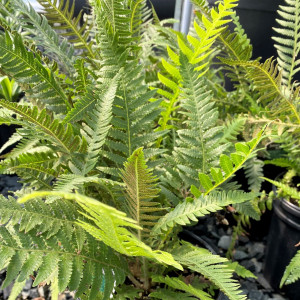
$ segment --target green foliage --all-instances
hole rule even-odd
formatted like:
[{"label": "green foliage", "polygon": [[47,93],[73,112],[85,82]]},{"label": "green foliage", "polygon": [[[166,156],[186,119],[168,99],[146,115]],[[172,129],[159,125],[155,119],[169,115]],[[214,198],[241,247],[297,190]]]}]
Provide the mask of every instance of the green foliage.
[{"label": "green foliage", "polygon": [[267,180],[268,181],[279,188],[281,190],[280,193],[282,197],[287,196],[297,201],[299,204],[300,206],[300,192],[296,189],[298,188],[294,188],[287,184],[277,181],[272,180],[268,178],[263,177],[263,179]]},{"label": "green foliage", "polygon": [[220,155],[220,164],[221,168],[211,168],[211,179],[207,174],[199,173],[199,178],[201,185],[204,189],[206,195],[218,188],[223,184],[237,172],[243,165],[246,161],[254,155],[256,148],[262,137],[263,131],[261,131],[257,137],[248,142],[244,143],[236,143],[235,148],[236,152],[231,153],[230,157],[224,154]]},{"label": "green foliage", "polygon": [[298,251],[294,257],[292,259],[290,263],[285,270],[285,271],[280,283],[280,287],[281,287],[285,284],[290,284],[300,279],[300,251]]},{"label": "green foliage", "polygon": [[20,87],[19,87],[13,79],[11,80],[7,77],[2,77],[4,78],[0,78],[1,89],[0,92],[0,97],[5,99],[6,100],[11,101],[15,101],[19,100],[20,95],[21,91]]},{"label": "green foliage", "polygon": [[237,281],[231,278],[233,270],[229,269],[224,263],[228,260],[222,257],[205,252],[201,249],[194,246],[186,245],[177,248],[173,255],[181,264],[186,266],[190,269],[194,271],[199,272],[209,279],[215,284],[231,299],[246,299],[246,295],[241,295],[238,289],[238,285]]},{"label": "green foliage", "polygon": [[154,229],[154,233],[160,233],[162,229],[167,231],[168,227],[174,227],[175,224],[186,225],[191,223],[191,221],[198,221],[197,217],[200,217],[222,209],[222,207],[235,203],[248,201],[254,198],[255,194],[251,193],[247,193],[240,191],[232,191],[226,192],[224,191],[220,192],[216,191],[211,193],[208,195],[204,195],[196,196],[195,194],[195,199],[191,198],[186,198],[185,201],[177,205],[174,210],[167,214],[159,220]]},{"label": "green foliage", "polygon": [[299,66],[300,66],[299,54],[300,48],[299,44],[300,38],[300,27],[299,23],[300,15],[300,2],[297,0],[285,0],[285,5],[280,5],[277,11],[280,17],[277,21],[281,28],[273,28],[278,35],[272,39],[276,42],[275,46],[277,50],[278,56],[277,60],[282,71],[283,81],[289,88],[293,83],[293,79],[295,74],[300,70]]},{"label": "green foliage", "polygon": [[175,289],[183,291],[193,296],[195,296],[201,299],[206,300],[212,299],[210,295],[199,289],[194,288],[194,287],[189,284],[184,283],[182,280],[176,277],[171,277],[167,276],[165,277],[155,275],[157,276],[152,276],[152,280],[155,282],[164,283],[168,286],[169,286]]},{"label": "green foliage", "polygon": [[57,196],[64,199],[76,201],[84,211],[80,213],[92,222],[87,222],[83,220],[77,220],[76,224],[82,227],[87,232],[110,247],[122,254],[129,256],[142,256],[154,259],[160,262],[168,265],[172,265],[178,269],[182,269],[181,265],[174,260],[171,254],[157,250],[154,251],[129,231],[125,227],[129,227],[132,229],[142,229],[135,220],[128,218],[125,213],[119,211],[96,200],[83,195],[71,193],[65,193],[53,191],[51,192],[34,192],[19,199],[19,203],[23,203],[35,198],[49,196]]},{"label": "green foliage", "polygon": [[0,36],[0,50],[1,68],[2,72],[8,76],[13,78],[23,87],[24,84],[28,85],[24,90],[36,101],[43,99],[43,105],[50,105],[57,111],[65,111],[70,109],[70,104],[53,70],[44,66],[38,53],[34,56],[25,46],[20,35],[16,34],[12,37],[7,33],[3,36]]},{"label": "green foliage", "polygon": [[154,214],[161,211],[160,203],[152,200],[158,196],[159,190],[156,186],[157,179],[153,176],[151,171],[147,169],[142,148],[138,148],[129,158],[125,164],[125,168],[121,172],[122,179],[125,184],[125,195],[128,214],[132,219],[136,220],[138,226],[143,227],[143,231],[138,228],[137,235],[141,241],[146,233],[151,231],[152,228],[156,223],[160,216]]},{"label": "green foliage", "polygon": [[75,2],[71,5],[71,9],[69,9],[70,5],[70,1],[68,0],[64,3],[56,0],[37,0],[43,8],[49,24],[56,30],[60,30],[60,34],[63,36],[68,37],[68,41],[75,45],[76,48],[83,49],[84,53],[92,58],[96,59],[97,55],[93,49],[93,40],[89,41],[90,35],[91,25],[89,25],[87,21],[82,24],[84,25],[78,26],[82,15],[81,11],[75,19],[74,16],[74,12]]},{"label": "green foliage", "polygon": [[[61,200],[58,202],[46,203],[38,199],[29,202],[22,206],[16,202],[14,198],[7,199],[1,196],[1,221],[8,224],[1,228],[1,255],[1,268],[7,266],[7,276],[2,287],[9,285],[12,280],[16,278],[15,289],[37,270],[34,286],[47,281],[58,286],[51,289],[61,292],[68,286],[72,290],[77,290],[77,295],[84,293],[89,285],[97,294],[104,276],[106,282],[104,294],[110,295],[114,286],[114,281],[123,282],[128,271],[123,258],[110,252],[108,247],[104,244],[95,240],[79,226],[75,223],[76,219],[83,219],[77,206],[68,201]],[[52,298],[59,296],[52,293]]]}]

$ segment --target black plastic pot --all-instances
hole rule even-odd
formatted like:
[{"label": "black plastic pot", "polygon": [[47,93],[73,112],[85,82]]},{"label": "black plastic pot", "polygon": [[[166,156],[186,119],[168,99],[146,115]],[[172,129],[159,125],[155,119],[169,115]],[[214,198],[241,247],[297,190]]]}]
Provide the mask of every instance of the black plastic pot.
[{"label": "black plastic pot", "polygon": [[[297,250],[295,246],[300,240],[300,208],[289,202],[283,199],[274,201],[274,211],[269,234],[268,239],[264,269],[264,276],[275,290],[279,290],[279,285],[285,269],[294,255],[296,254]],[[284,286],[282,290],[286,293],[290,300],[299,300],[300,290],[300,281],[298,281],[293,284]]]}]

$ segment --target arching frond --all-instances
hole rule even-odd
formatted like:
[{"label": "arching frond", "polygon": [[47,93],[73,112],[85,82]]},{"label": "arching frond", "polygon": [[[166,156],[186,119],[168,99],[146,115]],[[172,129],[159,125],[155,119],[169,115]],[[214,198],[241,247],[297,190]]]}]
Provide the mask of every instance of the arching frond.
[{"label": "arching frond", "polygon": [[37,0],[43,8],[48,21],[54,29],[59,30],[61,35],[68,38],[68,41],[75,45],[75,47],[83,50],[84,54],[94,59],[98,57],[97,53],[93,50],[93,40],[90,40],[90,34],[91,26],[86,22],[79,26],[82,15],[82,10],[75,19],[74,15],[74,11],[75,1],[70,10],[70,0],[65,1],[49,0]]},{"label": "arching frond", "polygon": [[239,283],[234,279],[232,277],[233,270],[226,266],[227,259],[219,256],[211,254],[208,250],[196,247],[187,243],[182,246],[177,248],[173,254],[176,259],[191,270],[198,272],[203,275],[210,280],[227,295],[229,299],[234,300],[245,300],[246,296],[242,294]]},{"label": "arching frond", "polygon": [[29,123],[34,125],[38,133],[39,132],[43,132],[50,141],[59,148],[62,152],[71,154],[70,153],[78,151],[80,149],[81,141],[79,136],[75,136],[71,124],[63,125],[63,122],[53,118],[45,108],[40,113],[36,106],[30,108],[29,106],[21,105],[3,100],[0,100],[0,105],[16,113]]},{"label": "arching frond", "polygon": [[274,29],[278,36],[272,37],[275,42],[275,47],[277,50],[278,56],[277,60],[281,70],[282,70],[283,81],[288,87],[292,87],[292,84],[294,76],[300,69],[300,61],[299,57],[300,47],[300,0],[285,0],[285,5],[280,5],[277,11],[281,19],[276,19],[276,20],[280,27],[274,28]]},{"label": "arching frond", "polygon": [[174,288],[174,289],[183,291],[190,295],[195,296],[201,299],[202,300],[209,300],[213,299],[209,294],[199,289],[194,288],[192,285],[188,284],[181,280],[177,277],[171,277],[167,276],[165,277],[161,276],[156,275],[152,276],[152,281],[155,282],[164,283],[168,286]]},{"label": "arching frond", "polygon": [[174,210],[167,214],[159,220],[153,230],[154,233],[159,233],[163,230],[165,231],[173,227],[177,224],[182,225],[187,225],[191,223],[191,221],[198,221],[197,217],[200,217],[222,209],[223,207],[231,204],[243,202],[248,201],[254,198],[257,195],[253,193],[247,193],[240,191],[233,190],[235,191],[224,192],[213,192],[208,195],[204,195],[196,196],[195,199],[191,198],[188,198],[183,202],[177,205]]},{"label": "arching frond", "polygon": [[209,194],[210,192],[215,190],[223,184],[230,178],[234,175],[236,171],[240,169],[246,161],[254,155],[257,146],[261,140],[263,136],[263,131],[260,131],[257,136],[257,137],[248,142],[244,143],[243,142],[237,143],[235,145],[236,152],[231,153],[230,157],[224,154],[220,155],[220,164],[221,168],[211,168],[211,177],[203,173],[199,173],[199,178],[201,185],[205,191],[205,195]]},{"label": "arching frond", "polygon": [[[68,43],[66,39],[60,39],[58,35],[54,29],[48,24],[47,20],[44,15],[38,14],[30,4],[29,5],[21,0],[17,0],[12,2],[14,13],[9,14],[15,21],[17,23],[30,34],[30,39],[35,41],[37,45],[42,46],[45,54],[53,59],[67,71],[71,77],[74,70],[73,62],[74,58],[74,49],[72,45]],[[16,11],[23,15],[21,16],[16,17]]]},{"label": "arching frond", "polygon": [[[50,203],[46,203],[37,199],[26,203],[22,206],[18,204],[14,198],[6,199],[2,196],[0,200],[1,212],[1,222],[9,222],[9,226],[1,227],[0,258],[2,267],[8,263],[8,276],[5,284],[9,284],[13,274],[9,274],[10,258],[20,254],[24,255],[24,260],[12,269],[17,282],[25,280],[37,270],[37,275],[33,284],[37,285],[44,281],[58,280],[58,291],[61,292],[68,286],[70,290],[77,290],[78,297],[90,287],[99,291],[103,278],[109,281],[105,283],[104,294],[110,295],[114,286],[114,280],[118,284],[124,282],[125,275],[128,271],[124,260],[119,256],[113,253],[102,243],[95,240],[78,225],[75,221],[83,218],[78,211],[79,207],[68,201],[61,200]],[[10,256],[3,256],[8,252]]]},{"label": "arching frond", "polygon": [[25,90],[32,99],[37,100],[43,105],[50,105],[53,110],[60,112],[65,112],[69,109],[71,105],[69,102],[68,98],[56,77],[54,72],[44,66],[38,53],[34,53],[25,47],[20,35],[16,34],[12,39],[7,32],[6,34],[0,36],[0,50],[1,68],[2,72],[14,78]]},{"label": "arching frond", "polygon": [[256,90],[260,92],[260,102],[266,103],[266,107],[270,110],[270,114],[274,117],[276,114],[277,118],[279,113],[283,116],[287,116],[298,124],[300,124],[300,115],[298,110],[299,94],[299,87],[289,90],[282,85],[282,73],[278,69],[278,67],[272,58],[268,59],[263,63],[259,63],[258,61],[234,61],[221,58],[221,61],[229,65],[233,66],[235,65],[244,67],[247,71],[247,77],[253,81]]},{"label": "arching frond", "polygon": [[176,262],[173,258],[172,255],[166,252],[152,249],[137,238],[134,234],[129,231],[126,227],[133,229],[141,229],[141,227],[137,225],[135,220],[128,218],[125,213],[121,212],[116,209],[89,197],[78,194],[55,192],[35,192],[19,199],[20,204],[33,199],[48,196],[57,196],[67,200],[75,200],[85,212],[80,213],[90,221],[86,222],[81,220],[77,220],[77,224],[81,226],[86,231],[97,239],[101,241],[115,250],[120,253],[129,256],[142,256],[147,258],[156,260],[167,265],[171,265],[179,269],[182,269],[181,265]]},{"label": "arching frond", "polygon": [[292,259],[290,263],[287,267],[282,278],[280,283],[280,287],[281,287],[286,284],[290,284],[295,282],[300,279],[300,251],[298,251],[294,257]]}]

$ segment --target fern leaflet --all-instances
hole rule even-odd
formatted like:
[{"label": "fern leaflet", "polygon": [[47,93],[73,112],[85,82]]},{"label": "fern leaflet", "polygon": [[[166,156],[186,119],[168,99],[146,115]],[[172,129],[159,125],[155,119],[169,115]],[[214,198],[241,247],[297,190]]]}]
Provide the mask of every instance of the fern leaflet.
[{"label": "fern leaflet", "polygon": [[280,285],[280,287],[281,289],[284,284],[290,284],[300,279],[300,251],[297,251],[296,255],[293,257],[290,263],[287,267],[281,280]]}]

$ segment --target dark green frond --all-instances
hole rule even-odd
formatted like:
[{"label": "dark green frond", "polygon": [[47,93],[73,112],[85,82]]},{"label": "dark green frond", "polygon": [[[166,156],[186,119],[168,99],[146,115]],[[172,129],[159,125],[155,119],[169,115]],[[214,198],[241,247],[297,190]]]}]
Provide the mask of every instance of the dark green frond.
[{"label": "dark green frond", "polygon": [[71,104],[69,102],[67,96],[64,92],[54,72],[44,66],[38,53],[34,53],[25,47],[20,35],[16,34],[12,39],[8,33],[7,34],[0,36],[0,50],[1,68],[2,72],[15,79],[19,84],[25,88],[26,93],[34,100],[38,100],[43,105],[47,105],[51,106],[51,109],[60,112],[65,112],[70,109]]},{"label": "dark green frond", "polygon": [[17,174],[21,178],[24,183],[29,183],[38,189],[51,189],[51,184],[52,180],[58,177],[60,171],[59,168],[54,166],[58,162],[59,158],[51,152],[48,152],[26,153],[22,154],[15,158],[6,159],[3,163],[0,164],[0,172],[3,174]]},{"label": "dark green frond", "polygon": [[287,267],[282,278],[280,283],[280,287],[281,287],[285,284],[290,284],[295,282],[300,279],[300,251],[298,251],[294,257],[292,259],[290,263]]},{"label": "dark green frond", "polygon": [[231,66],[241,66],[246,69],[248,78],[253,81],[255,89],[260,92],[260,101],[266,104],[266,108],[270,109],[270,114],[274,117],[279,115],[287,116],[298,124],[300,124],[300,114],[298,109],[299,95],[299,87],[288,90],[282,84],[282,72],[278,70],[278,66],[272,58],[268,59],[263,63],[259,63],[258,61],[235,61],[221,58],[221,61]]},{"label": "dark green frond", "polygon": [[240,191],[233,190],[235,191],[224,192],[213,192],[208,195],[201,195],[195,198],[188,198],[183,202],[177,205],[174,210],[167,214],[159,220],[153,230],[154,233],[159,233],[163,230],[165,231],[173,227],[177,224],[182,225],[187,225],[191,223],[191,221],[198,221],[198,217],[204,216],[222,209],[225,206],[236,203],[244,202],[252,199],[257,195],[253,193],[247,193]]},{"label": "dark green frond", "polygon": [[167,276],[165,277],[157,275],[153,275],[155,276],[152,276],[152,281],[155,282],[164,283],[168,286],[173,288],[177,290],[180,290],[186,292],[186,293],[199,298],[202,300],[211,300],[213,299],[210,295],[203,291],[199,289],[194,288],[193,286],[184,282],[177,277],[171,277]]},{"label": "dark green frond", "polygon": [[292,86],[293,79],[295,75],[300,69],[300,62],[299,58],[300,48],[300,0],[285,0],[285,5],[280,5],[277,11],[280,17],[280,18],[276,20],[280,28],[273,28],[278,35],[273,38],[278,55],[278,63],[282,71],[283,81],[288,87]]},{"label": "dark green frond", "polygon": [[[11,16],[15,21],[16,23],[20,23],[20,26],[30,34],[30,38],[34,40],[37,45],[43,46],[43,50],[45,54],[53,59],[55,59],[63,69],[67,71],[70,76],[72,76],[74,71],[73,60],[74,49],[72,45],[68,43],[66,39],[60,39],[58,35],[54,29],[49,25],[47,19],[42,14],[38,14],[30,4],[29,6],[21,0],[12,1],[14,12]],[[20,16],[16,17],[15,11],[21,13],[23,17],[21,18]]]},{"label": "dark green frond", "polygon": [[179,247],[175,250],[173,254],[176,259],[191,270],[198,272],[203,275],[210,280],[219,288],[232,300],[245,300],[246,296],[242,294],[238,281],[234,280],[232,277],[233,270],[229,269],[226,265],[227,259],[221,257],[216,255],[210,254],[206,249],[198,248],[194,246],[187,244],[182,245],[184,246]]},{"label": "dark green frond", "polygon": [[[58,119],[54,119],[50,112],[45,109],[39,112],[36,106],[31,107],[29,106],[21,105],[3,100],[0,100],[0,105],[18,114],[25,120],[31,124],[34,125],[37,131],[36,134],[39,132],[41,134],[40,138],[46,138],[59,148],[61,152],[72,154],[70,153],[75,152],[80,149],[81,141],[80,137],[74,135],[73,128],[71,124],[63,125],[63,122],[59,121]],[[41,131],[43,134],[42,136]]]},{"label": "dark green frond", "polygon": [[62,36],[67,37],[69,42],[75,45],[76,48],[83,49],[85,55],[87,55],[95,60],[97,58],[97,54],[93,48],[93,39],[89,40],[91,27],[86,21],[80,27],[80,21],[82,14],[82,10],[75,19],[74,15],[74,11],[75,1],[69,10],[70,2],[69,0],[65,1],[67,2],[62,1],[52,0],[38,0],[44,9],[45,13],[49,23],[54,29],[58,30]]},{"label": "dark green frond", "polygon": [[249,189],[251,191],[258,192],[260,191],[263,180],[261,178],[263,175],[263,170],[264,162],[259,159],[255,157],[246,162],[244,167],[245,171],[245,174],[248,181]]}]

